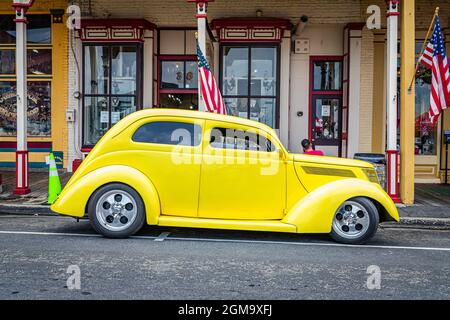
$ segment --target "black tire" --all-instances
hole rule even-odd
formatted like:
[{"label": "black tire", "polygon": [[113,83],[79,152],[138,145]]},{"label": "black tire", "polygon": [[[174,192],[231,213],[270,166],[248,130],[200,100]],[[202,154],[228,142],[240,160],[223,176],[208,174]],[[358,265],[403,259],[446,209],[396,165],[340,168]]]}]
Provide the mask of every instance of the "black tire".
[{"label": "black tire", "polygon": [[376,232],[378,227],[379,221],[379,213],[377,208],[373,202],[367,198],[361,197],[357,197],[348,200],[345,202],[343,204],[349,201],[356,203],[363,207],[366,211],[368,215],[369,220],[367,229],[359,235],[352,237],[345,237],[341,235],[343,232],[336,231],[334,222],[339,211],[335,212],[333,217],[332,230],[330,234],[331,238],[335,241],[340,243],[349,244],[362,244],[366,242],[372,238]]},{"label": "black tire", "polygon": [[[138,193],[134,189],[127,185],[119,183],[112,183],[99,188],[92,195],[88,205],[88,214],[91,225],[95,231],[109,238],[126,238],[138,232],[143,226],[145,222],[145,207],[142,199]],[[116,190],[125,192],[132,197],[136,205],[136,212],[134,221],[130,222],[123,230],[111,230],[104,226],[106,223],[101,221],[97,215],[96,209],[98,201],[107,193],[112,191]]]}]

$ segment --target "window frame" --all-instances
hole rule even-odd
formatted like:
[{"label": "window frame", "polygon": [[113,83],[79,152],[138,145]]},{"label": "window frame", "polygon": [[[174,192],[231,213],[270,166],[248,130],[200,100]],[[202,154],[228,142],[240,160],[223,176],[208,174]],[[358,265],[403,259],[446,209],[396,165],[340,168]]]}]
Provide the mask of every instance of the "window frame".
[{"label": "window frame", "polygon": [[[339,130],[338,145],[335,143],[330,145],[338,147],[338,154],[341,155],[342,151],[342,139],[343,141],[342,132],[344,120],[343,115],[344,82],[347,81],[343,79],[344,71],[344,56],[340,55],[334,56],[310,56],[309,61],[309,109],[308,139],[314,143],[313,128],[314,119],[315,115],[315,105],[314,107],[315,98],[319,97],[332,99],[334,98],[339,99],[340,103],[339,118],[339,124],[338,126]],[[340,77],[341,81],[341,90],[314,90],[314,65],[317,61],[336,62],[341,62],[341,73]],[[327,144],[318,144],[321,145],[329,145]]]},{"label": "window frame", "polygon": [[[49,121],[50,127],[49,133],[45,135],[32,135],[27,132],[27,137],[35,138],[48,139],[52,138],[52,113],[53,78],[54,72],[53,67],[50,74],[40,74],[42,75],[28,73],[29,64],[27,62],[27,88],[29,88],[29,82],[48,82],[50,87],[49,103],[50,107],[50,117]],[[51,62],[53,64],[53,28],[52,15],[44,13],[31,13],[27,16],[46,16],[49,22],[50,34],[50,42],[36,43],[27,41],[26,49],[27,49],[26,57],[28,60],[28,51],[30,50],[37,49],[50,50]],[[17,87],[17,69],[16,72],[9,74],[0,74],[0,82],[13,82]],[[12,50],[14,54],[14,63],[17,64],[16,60],[16,43],[0,43],[0,50]],[[16,134],[12,135],[0,135],[1,138],[6,138],[17,137],[17,128],[16,130]],[[4,16],[8,16],[13,19],[15,18],[14,14],[0,14],[0,17]],[[29,124],[27,127],[30,128]]]},{"label": "window frame", "polygon": [[[278,130],[280,127],[280,79],[281,57],[281,46],[279,43],[267,42],[224,42],[220,44],[219,53],[219,86],[223,99],[232,98],[236,98],[238,99],[243,98],[247,99],[247,119],[250,119],[250,99],[275,99],[275,116],[273,129]],[[276,81],[275,96],[261,96],[252,95],[251,90],[251,70],[252,66],[251,55],[252,48],[276,48]],[[223,81],[224,73],[223,69],[224,57],[224,47],[246,47],[248,50],[248,74],[247,95],[225,95],[223,91]]]},{"label": "window frame", "polygon": [[[136,111],[142,110],[143,98],[143,44],[138,42],[87,42],[82,44],[82,87],[81,101],[82,109],[81,117],[82,127],[82,148],[93,148],[95,144],[94,145],[85,143],[85,129],[86,125],[85,120],[85,98],[94,97],[106,97],[108,101],[108,112],[109,116],[108,123],[108,131],[112,126],[111,118],[112,106],[111,102],[113,97],[121,97],[125,98],[130,97],[135,97]],[[112,94],[112,62],[111,47],[132,46],[136,47],[136,94],[133,95],[129,94]],[[109,56],[108,93],[100,94],[85,94],[86,90],[86,85],[85,80],[86,72],[85,68],[86,66],[85,49],[92,46],[105,47],[109,47],[110,52]]]}]

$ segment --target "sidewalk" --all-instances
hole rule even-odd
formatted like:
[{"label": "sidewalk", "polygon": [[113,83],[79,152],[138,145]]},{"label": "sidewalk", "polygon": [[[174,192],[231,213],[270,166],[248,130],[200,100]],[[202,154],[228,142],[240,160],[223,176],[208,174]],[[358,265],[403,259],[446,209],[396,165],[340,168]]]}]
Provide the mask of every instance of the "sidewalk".
[{"label": "sidewalk", "polygon": [[[12,192],[15,186],[15,171],[6,171],[1,171],[3,191],[0,195],[0,214],[26,214],[31,215],[36,214],[57,215],[51,211],[47,203],[48,189],[48,171],[44,172],[29,172],[29,185],[31,192],[25,195],[16,195]],[[62,187],[65,185],[70,178],[72,174],[64,171],[66,170],[58,170],[58,172]]]},{"label": "sidewalk", "polygon": [[[383,223],[381,227],[415,227],[439,229],[450,229],[450,185],[432,184],[416,184],[415,188],[416,196],[416,202],[414,206],[397,205],[401,220],[400,224],[391,222]],[[0,171],[3,178],[3,191],[0,195],[0,214],[48,215],[57,215],[52,212],[47,204],[48,178],[48,172],[29,172],[29,181],[31,193],[26,195],[20,196],[11,193],[15,185],[15,171]],[[59,176],[63,187],[71,177],[71,173],[64,172],[64,170],[59,170]]]}]

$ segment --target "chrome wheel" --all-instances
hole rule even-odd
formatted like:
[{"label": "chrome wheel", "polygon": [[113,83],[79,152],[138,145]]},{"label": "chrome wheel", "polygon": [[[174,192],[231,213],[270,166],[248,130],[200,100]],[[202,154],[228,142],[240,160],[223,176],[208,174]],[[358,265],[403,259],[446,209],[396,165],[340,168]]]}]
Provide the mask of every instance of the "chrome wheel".
[{"label": "chrome wheel", "polygon": [[98,221],[102,226],[111,231],[121,231],[128,228],[135,221],[137,214],[137,205],[135,200],[127,191],[115,189],[105,192],[99,199],[96,204],[96,210],[95,210]]},{"label": "chrome wheel", "polygon": [[346,239],[352,239],[357,238],[366,233],[369,227],[370,223],[370,219],[369,214],[366,208],[361,204],[357,202],[353,201],[345,201],[339,208],[336,212],[334,216],[332,225],[333,229],[337,234]]}]

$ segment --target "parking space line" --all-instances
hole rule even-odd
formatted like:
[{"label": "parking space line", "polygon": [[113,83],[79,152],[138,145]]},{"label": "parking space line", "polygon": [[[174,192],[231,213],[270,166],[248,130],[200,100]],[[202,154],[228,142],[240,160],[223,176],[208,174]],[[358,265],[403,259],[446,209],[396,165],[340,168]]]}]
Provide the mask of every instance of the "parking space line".
[{"label": "parking space line", "polygon": [[170,234],[170,232],[162,232],[158,237],[153,240],[155,241],[164,241]]},{"label": "parking space line", "polygon": [[[334,243],[304,242],[277,241],[267,240],[254,240],[232,239],[205,238],[185,237],[166,237],[171,233],[167,232],[163,232],[158,237],[152,236],[131,236],[130,239],[149,239],[157,241],[169,240],[182,241],[200,241],[205,242],[228,243],[266,244],[283,245],[330,247],[366,248],[400,250],[411,250],[434,251],[439,251],[450,252],[450,248],[444,247],[441,248],[437,247],[417,247],[399,246],[385,245],[387,246],[379,245],[354,245]],[[63,233],[51,232],[16,231],[0,231],[0,234],[38,235],[39,236],[58,236],[93,237],[103,237],[102,235],[96,234]]]}]

